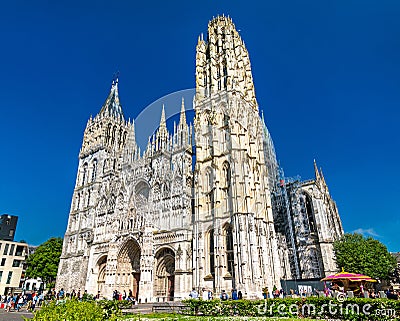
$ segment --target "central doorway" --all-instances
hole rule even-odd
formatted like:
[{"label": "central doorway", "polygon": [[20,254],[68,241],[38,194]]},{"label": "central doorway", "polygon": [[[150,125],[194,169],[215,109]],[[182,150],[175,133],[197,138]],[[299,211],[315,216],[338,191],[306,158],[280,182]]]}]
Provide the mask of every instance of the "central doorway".
[{"label": "central doorway", "polygon": [[139,291],[140,271],[140,259],[141,253],[140,248],[138,244],[135,240],[131,239],[124,243],[119,252],[117,259],[116,288],[120,293],[124,294],[129,295],[129,291],[132,291],[132,294],[135,299],[138,300]]}]

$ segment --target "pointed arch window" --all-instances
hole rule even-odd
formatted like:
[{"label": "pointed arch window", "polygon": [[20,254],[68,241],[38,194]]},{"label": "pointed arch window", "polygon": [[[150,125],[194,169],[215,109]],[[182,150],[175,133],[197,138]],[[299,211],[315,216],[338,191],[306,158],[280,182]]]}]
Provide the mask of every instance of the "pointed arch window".
[{"label": "pointed arch window", "polygon": [[226,213],[230,212],[230,191],[231,179],[230,166],[228,162],[223,163],[222,174],[222,184],[223,200],[224,212]]},{"label": "pointed arch window", "polygon": [[223,187],[225,188],[229,188],[231,184],[231,180],[230,165],[228,162],[225,162],[223,165],[223,170],[222,168],[223,176]]},{"label": "pointed arch window", "polygon": [[208,234],[209,238],[209,249],[208,247],[209,253],[209,269],[210,273],[213,278],[215,277],[215,261],[214,254],[215,256],[214,249],[215,246],[214,241],[214,229],[211,229]]},{"label": "pointed arch window", "polygon": [[87,196],[88,194],[87,199],[87,207],[91,206],[90,205],[91,191],[89,190],[88,189]]},{"label": "pointed arch window", "polygon": [[318,261],[318,254],[316,249],[312,248],[310,250],[310,255],[309,253],[311,271],[312,275],[309,277],[316,278],[322,277],[321,272],[319,259]]},{"label": "pointed arch window", "polygon": [[117,128],[118,127],[114,126],[111,134],[111,145],[114,145],[116,137],[116,134]]},{"label": "pointed arch window", "polygon": [[204,92],[204,96],[207,96],[208,95],[207,84],[207,74],[205,70],[203,73],[203,80]]},{"label": "pointed arch window", "polygon": [[222,65],[223,73],[223,88],[226,89],[227,89],[227,67],[226,60],[224,60]]},{"label": "pointed arch window", "polygon": [[95,159],[94,161],[93,159],[92,170],[92,174],[91,181],[94,182],[96,178],[97,172],[97,159]]},{"label": "pointed arch window", "polygon": [[234,255],[233,236],[232,226],[228,224],[225,228],[225,242],[226,258],[227,270],[229,274],[233,277],[235,277],[234,262]]},{"label": "pointed arch window", "polygon": [[304,194],[305,198],[305,206],[308,220],[310,233],[311,232],[316,232],[316,224],[313,210],[312,201],[311,197],[306,193]]},{"label": "pointed arch window", "polygon": [[80,198],[80,193],[78,193],[76,199],[76,210],[79,210],[80,206],[80,200],[81,196]]},{"label": "pointed arch window", "polygon": [[88,165],[86,162],[83,166],[82,182],[82,185],[86,185],[85,184],[87,177]]},{"label": "pointed arch window", "polygon": [[211,168],[209,167],[206,172],[207,178],[207,190],[212,190],[214,182],[213,181],[213,173]]},{"label": "pointed arch window", "polygon": [[112,126],[110,122],[107,127],[106,138],[106,144],[109,144],[111,137],[111,130]]}]

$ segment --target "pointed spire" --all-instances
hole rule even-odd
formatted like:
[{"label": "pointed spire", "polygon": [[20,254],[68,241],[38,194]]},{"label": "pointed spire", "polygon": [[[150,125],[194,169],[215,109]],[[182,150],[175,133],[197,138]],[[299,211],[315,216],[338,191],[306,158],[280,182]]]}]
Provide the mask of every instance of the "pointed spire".
[{"label": "pointed spire", "polygon": [[160,123],[160,128],[161,126],[166,127],[166,122],[165,111],[165,107],[163,103],[162,107],[162,111]]},{"label": "pointed spire", "polygon": [[320,174],[318,170],[317,163],[316,165],[316,161],[314,158],[314,165],[315,179],[318,181],[321,179]]},{"label": "pointed spire", "polygon": [[179,125],[184,124],[186,124],[186,117],[185,110],[184,97],[182,97],[181,109],[180,114],[180,118]]},{"label": "pointed spire", "polygon": [[320,168],[320,172],[321,180],[324,186],[327,188],[327,186],[322,170],[322,168]]},{"label": "pointed spire", "polygon": [[124,120],[124,118],[121,104],[120,103],[118,91],[118,78],[116,78],[116,79],[112,81],[112,85],[108,96],[99,113],[99,115],[103,116],[107,116],[114,117],[120,120]]},{"label": "pointed spire", "polygon": [[165,145],[168,138],[168,132],[166,124],[165,108],[163,103],[162,108],[160,123],[159,128],[157,132],[156,139],[158,140],[161,147]]}]

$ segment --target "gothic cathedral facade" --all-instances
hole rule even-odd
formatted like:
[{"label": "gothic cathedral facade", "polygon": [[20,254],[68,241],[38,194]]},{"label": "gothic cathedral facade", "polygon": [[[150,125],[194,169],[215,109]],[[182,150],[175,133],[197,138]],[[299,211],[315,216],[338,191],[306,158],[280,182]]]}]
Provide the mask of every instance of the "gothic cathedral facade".
[{"label": "gothic cathedral facade", "polygon": [[344,233],[335,203],[331,198],[322,172],[315,166],[316,179],[304,181],[286,179],[278,167],[273,143],[257,104],[248,52],[230,17],[217,17],[209,23],[207,40],[199,37],[196,52],[196,93],[194,99],[195,118],[193,127],[187,124],[184,102],[182,101],[179,123],[172,134],[168,131],[163,108],[159,127],[142,154],[136,142],[134,122],[125,119],[118,95],[118,80],[113,82],[110,93],[98,114],[87,123],[79,156],[78,171],[59,268],[56,287],[68,291],[79,289],[110,298],[114,290],[132,292],[139,302],[186,299],[191,289],[207,288],[215,293],[236,288],[247,298],[260,298],[263,288],[279,287],[282,279],[317,278],[336,271],[332,243]]}]

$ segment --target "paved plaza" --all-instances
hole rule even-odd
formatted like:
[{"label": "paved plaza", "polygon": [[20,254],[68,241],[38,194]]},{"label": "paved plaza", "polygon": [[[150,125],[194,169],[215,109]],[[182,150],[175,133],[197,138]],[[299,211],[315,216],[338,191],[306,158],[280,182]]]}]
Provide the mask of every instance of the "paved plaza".
[{"label": "paved plaza", "polygon": [[20,321],[24,319],[21,317],[32,318],[33,316],[33,314],[32,313],[27,311],[24,309],[19,312],[14,311],[8,312],[4,311],[4,309],[0,309],[0,321]]}]

